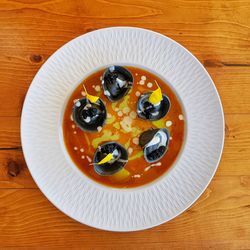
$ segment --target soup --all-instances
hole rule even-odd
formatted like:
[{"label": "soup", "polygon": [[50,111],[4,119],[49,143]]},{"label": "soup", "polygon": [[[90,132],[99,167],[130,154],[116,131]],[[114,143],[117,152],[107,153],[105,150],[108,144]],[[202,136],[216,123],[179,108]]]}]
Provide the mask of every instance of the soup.
[{"label": "soup", "polygon": [[[103,88],[103,74],[105,69],[100,70],[87,77],[74,91],[70,97],[66,106],[62,126],[65,145],[68,153],[75,164],[84,174],[93,180],[104,185],[119,188],[129,188],[141,186],[156,180],[172,166],[181,150],[184,138],[185,121],[183,111],[179,101],[175,94],[165,82],[155,75],[143,69],[129,66],[125,67],[133,76],[133,82],[132,86],[129,90],[120,100],[111,102]],[[85,131],[80,128],[72,114],[72,108],[81,98],[85,98],[89,94],[99,97],[105,107],[105,122],[94,131]],[[104,144],[110,142],[115,142],[120,147],[125,149],[127,156],[125,160],[120,160],[121,169],[126,170],[126,174],[119,174],[103,175],[95,171],[103,164],[93,162],[96,153]],[[146,93],[156,92],[157,89],[167,96],[170,106],[166,115],[155,120],[149,120],[141,118],[138,108],[138,100]],[[165,138],[161,153],[165,153],[157,161],[151,161],[146,154],[146,149],[141,147],[142,135],[144,131],[153,131],[163,132],[161,135]],[[154,114],[159,115],[159,110]]]}]

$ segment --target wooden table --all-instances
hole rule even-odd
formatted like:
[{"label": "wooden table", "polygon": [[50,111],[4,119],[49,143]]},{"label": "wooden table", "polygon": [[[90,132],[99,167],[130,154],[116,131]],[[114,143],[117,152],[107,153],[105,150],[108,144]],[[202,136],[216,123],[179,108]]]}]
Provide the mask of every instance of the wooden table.
[{"label": "wooden table", "polygon": [[[204,249],[208,248],[225,249],[250,249],[250,28],[250,0],[231,1],[211,0],[192,0],[188,1],[180,0],[167,1],[147,0],[94,0],[90,1],[42,0],[0,0],[0,151],[0,247],[18,248],[37,247],[48,249],[54,248],[113,249]],[[218,170],[212,182],[197,202],[188,210],[170,222],[149,230],[130,233],[114,233],[97,230],[74,221],[63,214],[52,205],[39,190],[31,177],[24,160],[20,140],[20,118],[22,106],[27,90],[38,69],[56,49],[77,36],[96,29],[111,26],[134,26],[148,28],[169,36],[189,49],[204,65],[213,78],[221,97],[224,109],[226,122],[226,138],[223,156]]]}]

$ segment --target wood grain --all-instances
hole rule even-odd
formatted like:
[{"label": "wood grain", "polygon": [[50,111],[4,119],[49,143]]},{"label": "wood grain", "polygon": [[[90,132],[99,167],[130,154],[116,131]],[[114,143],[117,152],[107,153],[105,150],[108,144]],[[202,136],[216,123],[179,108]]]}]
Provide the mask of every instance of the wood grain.
[{"label": "wood grain", "polygon": [[[250,167],[250,138],[249,136],[250,130],[249,126],[250,122],[250,116],[247,114],[230,114],[225,116],[226,122],[226,134],[224,151],[222,157],[220,165],[218,170],[217,175],[222,176],[250,176],[249,165]],[[37,188],[29,173],[21,150],[20,143],[15,145],[16,147],[15,149],[7,148],[8,144],[5,145],[6,149],[0,149],[0,189],[7,188]],[[9,168],[8,165],[13,162],[18,165],[20,172],[16,177],[11,176],[8,172]],[[224,187],[227,189],[227,186]]]},{"label": "wood grain", "polygon": [[0,116],[0,148],[16,148],[21,146],[20,133],[20,117],[16,117]]},{"label": "wood grain", "polygon": [[[112,249],[250,249],[250,96],[250,0],[245,0],[195,0],[173,0],[169,1],[159,0],[77,0],[73,1],[59,0],[0,0],[0,177],[0,248],[16,249],[38,248]],[[205,192],[189,210],[168,223],[146,231],[129,233],[113,233],[93,229],[75,222],[56,209],[40,192],[29,173],[23,157],[20,138],[20,119],[23,102],[29,86],[36,72],[54,51],[73,38],[96,29],[111,26],[134,26],[152,29],[168,36],[188,48],[203,64],[211,75],[221,96],[226,122],[226,134],[225,147],[219,168],[214,179]]]},{"label": "wood grain", "polygon": [[[37,189],[38,188],[34,182],[29,172],[22,153],[21,148],[20,149],[8,150],[0,150],[0,189],[19,189],[24,188],[28,189],[33,188]],[[16,176],[11,173],[14,171],[11,171],[11,165],[12,165],[16,166],[17,170],[15,172],[18,174]]]},{"label": "wood grain", "polygon": [[[40,246],[47,247],[54,246],[56,241],[57,247],[66,247],[83,245],[87,247],[93,246],[93,242],[88,239],[94,239],[94,245],[96,247],[107,247],[118,246],[125,249],[128,243],[131,242],[133,247],[141,247],[145,246],[155,248],[178,243],[189,247],[197,245],[197,241],[200,241],[201,246],[207,243],[212,246],[222,247],[229,246],[239,240],[246,247],[250,242],[248,237],[250,233],[250,222],[248,219],[249,205],[250,177],[231,176],[229,177],[215,177],[212,183],[196,204],[183,214],[172,221],[156,228],[140,232],[128,233],[114,233],[91,229],[72,220],[61,213],[46,200],[39,190],[28,189],[6,190],[0,190],[0,197],[5,205],[1,207],[2,220],[0,227],[1,232],[0,241],[3,246],[10,246],[14,243],[19,246]],[[226,181],[228,188],[224,189]],[[67,239],[63,240],[62,235]]]},{"label": "wood grain", "polygon": [[[224,111],[227,115],[228,114],[250,113],[250,105],[249,98],[250,100],[249,83],[250,73],[249,69],[250,67],[238,66],[235,67],[219,65],[217,61],[212,61],[202,61],[214,81],[215,82],[222,99]],[[0,119],[6,119],[3,117],[20,117],[23,102],[30,83],[32,79],[24,83],[13,82],[12,84],[8,84],[0,80],[0,87],[1,91],[0,95],[5,101],[4,103],[0,103]],[[4,98],[11,92],[16,98]],[[35,74],[35,70],[32,75],[33,77]],[[8,106],[8,109],[5,107]],[[1,73],[1,67],[0,70]]]}]

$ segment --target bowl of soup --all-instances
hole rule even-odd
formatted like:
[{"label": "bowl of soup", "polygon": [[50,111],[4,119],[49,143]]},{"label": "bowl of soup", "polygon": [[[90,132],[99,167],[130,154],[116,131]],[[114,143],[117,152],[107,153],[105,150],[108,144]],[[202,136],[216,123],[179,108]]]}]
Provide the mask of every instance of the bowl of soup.
[{"label": "bowl of soup", "polygon": [[[119,188],[132,188],[142,186],[153,182],[166,173],[174,164],[182,148],[185,132],[185,117],[181,102],[169,85],[160,77],[144,68],[126,65],[111,65],[95,71],[82,81],[73,91],[67,100],[62,119],[63,145],[75,166],[86,176],[97,183],[110,187]],[[99,152],[100,156],[98,160],[94,157]],[[122,158],[122,149],[127,153]],[[112,149],[107,149],[108,145]],[[99,110],[99,118],[97,113]]]}]

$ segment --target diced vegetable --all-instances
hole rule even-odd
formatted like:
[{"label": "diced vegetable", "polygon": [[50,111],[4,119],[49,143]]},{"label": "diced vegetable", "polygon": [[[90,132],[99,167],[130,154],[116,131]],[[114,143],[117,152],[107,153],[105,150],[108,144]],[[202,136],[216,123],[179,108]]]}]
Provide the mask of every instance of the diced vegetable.
[{"label": "diced vegetable", "polygon": [[123,169],[109,177],[113,180],[116,181],[123,181],[127,179],[130,175],[130,172],[124,168]]},{"label": "diced vegetable", "polygon": [[140,151],[138,152],[134,155],[131,157],[129,157],[129,161],[134,160],[142,156],[143,156],[143,151]]},{"label": "diced vegetable", "polygon": [[92,146],[95,148],[97,148],[100,143],[107,141],[113,141],[111,140],[115,141],[119,139],[121,137],[117,134],[111,134],[113,133],[109,130],[104,130],[103,133],[104,134],[100,137],[98,137],[92,140]]},{"label": "diced vegetable", "polygon": [[153,121],[152,120],[152,124],[158,128],[162,128],[165,127],[165,123],[164,119],[159,119],[161,120]]}]

